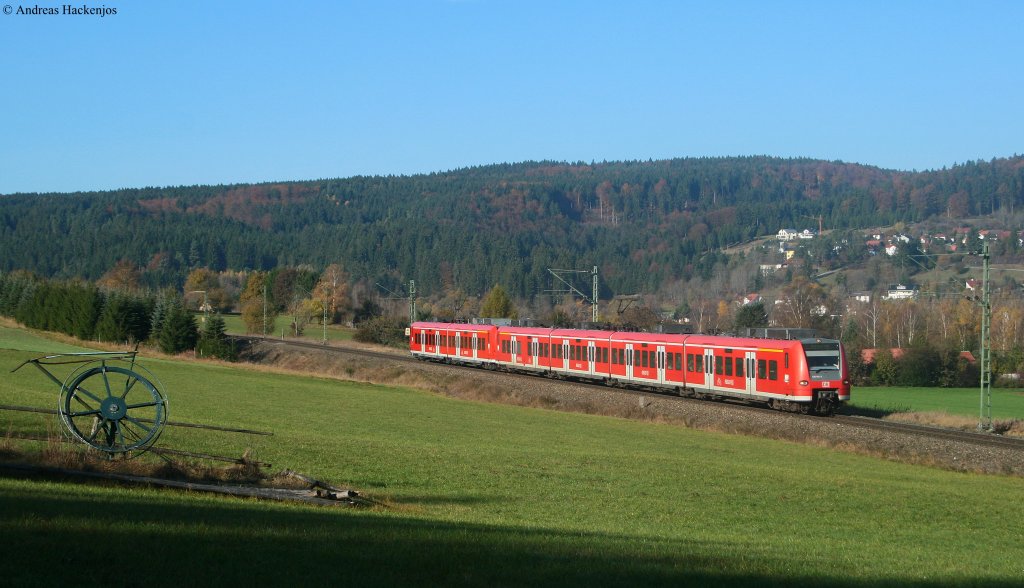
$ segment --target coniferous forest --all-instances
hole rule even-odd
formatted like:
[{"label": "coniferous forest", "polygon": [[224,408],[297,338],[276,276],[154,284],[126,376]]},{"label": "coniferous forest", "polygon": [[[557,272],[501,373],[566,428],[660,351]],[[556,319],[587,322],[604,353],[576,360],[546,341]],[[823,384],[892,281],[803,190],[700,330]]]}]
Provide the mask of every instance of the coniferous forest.
[{"label": "coniferous forest", "polygon": [[191,269],[262,270],[305,265],[318,270],[341,261],[352,280],[394,288],[414,278],[421,293],[439,292],[453,283],[466,292],[481,295],[498,282],[517,298],[530,299],[551,286],[547,268],[587,268],[598,265],[605,292],[656,292],[668,281],[706,275],[719,259],[719,248],[792,227],[824,226],[839,230],[1014,211],[1024,200],[1024,157],[972,162],[937,171],[899,172],[861,165],[805,159],[747,157],[601,163],[536,162],[485,166],[417,176],[348,178],[272,184],[131,189],[74,194],[20,194],[0,196],[0,271],[28,270],[45,277],[96,280],[120,263],[140,268],[143,287],[181,287]]},{"label": "coniferous forest", "polygon": [[[198,329],[192,311],[239,312],[248,332],[261,333],[279,314],[294,335],[315,321],[361,324],[360,337],[386,343],[402,332],[402,304],[381,305],[404,294],[407,281],[416,280],[420,317],[531,316],[550,324],[569,325],[590,315],[577,298],[549,294],[553,284],[547,268],[599,269],[604,319],[629,328],[650,328],[670,314],[706,333],[769,324],[816,328],[846,341],[857,383],[956,385],[976,379],[960,351],[978,349],[977,308],[969,298],[977,254],[987,242],[997,260],[1024,262],[1024,157],[1017,156],[926,172],[900,172],[841,162],[759,157],[604,163],[537,162],[488,166],[410,177],[366,177],[271,184],[129,189],[110,192],[0,195],[0,313],[30,327],[58,331],[86,339],[127,343],[147,341],[170,353],[191,349],[226,359],[236,354],[217,315]],[[992,330],[996,369],[1003,373],[1024,371],[1024,297],[1013,273],[997,279]],[[826,229],[812,240],[783,243],[774,237],[782,229]],[[886,302],[886,284],[910,284],[919,299]],[[880,348],[873,364],[862,363],[860,348]],[[887,348],[910,348],[900,360],[888,354]],[[491,302],[500,297],[506,308],[495,315]],[[945,267],[920,281],[917,273]],[[644,294],[616,302],[613,295]],[[776,295],[762,301],[757,291]]]}]

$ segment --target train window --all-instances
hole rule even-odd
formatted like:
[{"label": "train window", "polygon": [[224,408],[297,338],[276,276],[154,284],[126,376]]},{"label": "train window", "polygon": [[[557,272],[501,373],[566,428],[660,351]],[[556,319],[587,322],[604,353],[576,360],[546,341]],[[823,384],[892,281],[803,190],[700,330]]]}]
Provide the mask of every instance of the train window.
[{"label": "train window", "polygon": [[695,371],[694,364],[694,355],[692,354],[687,354],[687,372],[691,372]]},{"label": "train window", "polygon": [[608,363],[609,361],[609,349],[607,348],[601,348],[601,362],[604,363]]},{"label": "train window", "polygon": [[695,372],[704,372],[704,367],[703,363],[704,355],[695,355]]},{"label": "train window", "polygon": [[733,376],[733,363],[732,358],[725,358],[724,364],[725,372],[725,376]]},{"label": "train window", "polygon": [[648,367],[648,351],[646,350],[641,350],[640,367]]},{"label": "train window", "polygon": [[737,357],[735,360],[735,375],[738,377],[744,377],[744,367],[743,363],[744,359]]},{"label": "train window", "polygon": [[715,356],[715,375],[723,375],[723,356]]},{"label": "train window", "polygon": [[664,369],[665,367],[665,352],[659,350],[658,355],[658,368],[660,369]]},{"label": "train window", "polygon": [[682,353],[676,353],[675,356],[675,369],[680,372],[683,368],[682,363]]},{"label": "train window", "polygon": [[778,362],[775,360],[769,360],[769,380],[778,380]]},{"label": "train window", "polygon": [[787,351],[784,355],[784,366],[787,370],[789,367],[789,354]]},{"label": "train window", "polygon": [[757,379],[765,379],[767,374],[767,362],[763,359],[759,359],[757,362]]}]

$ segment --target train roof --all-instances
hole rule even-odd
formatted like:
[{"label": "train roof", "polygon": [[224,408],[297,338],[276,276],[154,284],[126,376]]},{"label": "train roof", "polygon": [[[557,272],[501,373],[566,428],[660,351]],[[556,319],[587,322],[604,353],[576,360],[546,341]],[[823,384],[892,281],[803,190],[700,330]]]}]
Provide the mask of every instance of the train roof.
[{"label": "train roof", "polygon": [[516,334],[542,336],[546,336],[553,331],[551,327],[524,327],[502,326],[498,328],[499,334]]},{"label": "train roof", "polygon": [[697,345],[730,346],[752,348],[790,348],[799,346],[802,341],[794,339],[769,339],[742,337],[715,335],[689,335],[687,338],[687,344]]},{"label": "train roof", "polygon": [[485,331],[498,328],[492,325],[484,325],[464,323],[422,322],[424,321],[418,321],[411,324],[411,328],[442,330],[475,331],[473,332]]},{"label": "train roof", "polygon": [[550,332],[552,337],[556,337],[574,339],[608,339],[613,333],[612,331],[598,330],[570,329],[561,328],[563,329],[554,329]]},{"label": "train roof", "polygon": [[690,335],[684,334],[646,333],[636,332],[620,331],[618,332],[610,333],[610,339],[614,341],[635,341],[655,343],[667,343],[680,344],[687,340]]}]

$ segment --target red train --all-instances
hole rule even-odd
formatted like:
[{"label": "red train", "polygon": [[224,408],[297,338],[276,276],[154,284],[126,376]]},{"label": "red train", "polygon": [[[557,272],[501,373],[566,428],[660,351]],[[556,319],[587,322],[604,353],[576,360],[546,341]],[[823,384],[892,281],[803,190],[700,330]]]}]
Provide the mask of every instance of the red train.
[{"label": "red train", "polygon": [[829,415],[850,396],[848,369],[842,344],[838,340],[821,338],[787,339],[769,339],[687,334],[665,334],[427,322],[415,322],[407,331],[411,353],[417,358],[591,380],[671,392],[684,396],[716,398],[726,397],[767,404],[774,409]]}]

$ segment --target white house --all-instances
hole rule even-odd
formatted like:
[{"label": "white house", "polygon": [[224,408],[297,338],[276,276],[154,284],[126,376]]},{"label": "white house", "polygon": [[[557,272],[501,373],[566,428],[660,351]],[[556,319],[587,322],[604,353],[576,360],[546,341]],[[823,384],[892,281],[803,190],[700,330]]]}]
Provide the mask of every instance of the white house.
[{"label": "white house", "polygon": [[784,228],[779,230],[777,237],[779,241],[790,241],[798,238],[799,233],[794,229],[788,229]]},{"label": "white house", "polygon": [[871,301],[872,293],[868,291],[859,291],[851,294],[851,297],[854,301],[866,304],[869,304]]},{"label": "white house", "polygon": [[887,300],[895,300],[916,299],[919,295],[919,290],[917,286],[907,286],[900,284],[895,285],[890,285],[884,298]]},{"label": "white house", "polygon": [[817,235],[814,231],[809,229],[805,229],[799,233],[798,238],[801,239],[812,239]]}]

